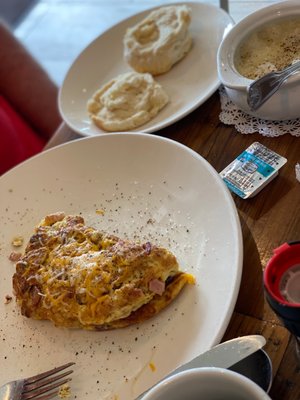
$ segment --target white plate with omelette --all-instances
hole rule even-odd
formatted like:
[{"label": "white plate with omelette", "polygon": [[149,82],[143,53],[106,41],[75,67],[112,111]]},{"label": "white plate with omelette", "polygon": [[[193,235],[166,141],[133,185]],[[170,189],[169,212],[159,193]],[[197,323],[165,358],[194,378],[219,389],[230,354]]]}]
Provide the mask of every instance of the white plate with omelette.
[{"label": "white plate with omelette", "polygon": [[[231,195],[216,171],[198,154],[177,142],[157,136],[140,133],[118,133],[85,138],[56,147],[32,158],[3,175],[0,180],[0,219],[2,228],[0,235],[1,294],[0,311],[0,350],[2,361],[0,384],[13,379],[29,376],[70,361],[76,361],[74,376],[71,384],[72,398],[89,400],[102,399],[132,400],[174,369],[220,341],[230,320],[239,289],[242,267],[242,242],[239,218]],[[197,283],[186,286],[170,305],[150,319],[124,328],[102,331],[93,331],[56,327],[51,322],[29,318],[22,315],[13,295],[12,282],[15,266],[8,258],[13,251],[23,251],[36,225],[47,215],[62,211],[70,215],[81,215],[87,224],[124,238],[147,242],[167,248],[177,257],[181,270],[194,276]],[[25,243],[17,249],[12,246],[13,238],[21,236]],[[5,295],[12,296],[12,301],[5,302]]]},{"label": "white plate with omelette", "polygon": [[[161,75],[155,76],[155,80],[162,86],[169,98],[169,102],[153,119],[133,130],[145,132],[153,132],[168,126],[187,115],[209,98],[217,89],[220,83],[217,72],[216,54],[221,40],[234,24],[231,17],[223,10],[215,6],[198,2],[175,3],[178,4],[186,4],[191,10],[191,21],[189,30],[193,40],[192,48],[183,59],[173,66],[171,70]],[[83,135],[92,136],[106,132],[94,124],[89,117],[87,109],[87,102],[99,88],[119,75],[128,72],[133,71],[124,58],[123,40],[126,29],[133,26],[145,18],[155,7],[137,14],[124,20],[103,33],[97,38],[79,55],[70,68],[62,85],[59,96],[59,106],[61,114],[66,123],[75,131]]]}]

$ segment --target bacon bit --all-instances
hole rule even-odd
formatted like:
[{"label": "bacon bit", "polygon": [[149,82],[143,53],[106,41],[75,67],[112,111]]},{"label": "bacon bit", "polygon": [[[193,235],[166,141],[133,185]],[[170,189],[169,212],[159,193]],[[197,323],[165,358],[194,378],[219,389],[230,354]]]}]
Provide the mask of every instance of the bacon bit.
[{"label": "bacon bit", "polygon": [[156,294],[160,295],[160,297],[163,293],[165,289],[165,283],[158,279],[154,279],[149,282],[149,290]]},{"label": "bacon bit", "polygon": [[96,214],[100,215],[104,215],[105,213],[106,212],[102,209],[96,209]]},{"label": "bacon bit", "polygon": [[17,236],[13,238],[11,244],[15,247],[21,247],[23,245],[24,241],[23,237],[21,236]]},{"label": "bacon bit", "polygon": [[17,252],[12,252],[9,256],[9,260],[13,262],[15,262],[19,261],[22,255],[21,253]]},{"label": "bacon bit", "polygon": [[156,367],[152,361],[151,363],[150,361],[149,366],[152,372],[155,372],[156,371]]},{"label": "bacon bit", "polygon": [[5,298],[5,302],[3,303],[8,304],[12,301],[12,296],[8,295],[6,295]]}]

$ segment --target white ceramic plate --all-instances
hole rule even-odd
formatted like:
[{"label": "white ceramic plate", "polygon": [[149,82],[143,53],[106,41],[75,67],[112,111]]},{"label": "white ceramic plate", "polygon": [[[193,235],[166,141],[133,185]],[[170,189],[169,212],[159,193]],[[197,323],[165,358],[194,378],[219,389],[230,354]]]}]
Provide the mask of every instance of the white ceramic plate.
[{"label": "white ceramic plate", "polygon": [[[221,9],[208,4],[192,2],[187,4],[192,10],[192,20],[190,29],[194,42],[193,47],[189,54],[166,74],[156,77],[157,81],[163,86],[170,98],[170,103],[151,121],[135,130],[146,132],[153,132],[169,125],[182,118],[204,102],[220,86],[217,71],[216,56],[218,47],[225,34],[232,27],[233,23],[229,15]],[[74,130],[83,135],[96,135],[104,132],[90,121],[86,108],[87,101],[97,89],[116,76],[130,70],[123,57],[123,37],[127,28],[135,24],[149,14],[150,9],[129,18],[111,28],[96,39],[83,51],[75,61],[68,72],[62,86],[59,97],[59,105],[61,114],[67,124]]]},{"label": "white ceramic plate", "polygon": [[[242,265],[242,244],[239,220],[231,195],[217,173],[202,157],[179,143],[153,135],[126,133],[104,135],[78,140],[47,151],[14,168],[0,179],[0,260],[1,270],[0,291],[2,299],[0,303],[0,346],[1,362],[0,383],[36,373],[69,361],[76,361],[72,392],[81,400],[110,399],[131,400],[175,368],[219,342],[229,322],[239,289]],[[73,214],[82,213],[88,224],[127,237],[149,240],[172,249],[183,269],[195,275],[198,284],[186,287],[174,303],[154,318],[139,325],[116,331],[94,332],[56,328],[49,322],[31,320],[21,316],[15,301],[4,305],[5,294],[12,294],[11,280],[15,267],[7,258],[12,250],[11,239],[20,234],[27,242],[37,222],[45,215],[61,210]],[[98,215],[96,209],[106,210],[104,216]]]}]

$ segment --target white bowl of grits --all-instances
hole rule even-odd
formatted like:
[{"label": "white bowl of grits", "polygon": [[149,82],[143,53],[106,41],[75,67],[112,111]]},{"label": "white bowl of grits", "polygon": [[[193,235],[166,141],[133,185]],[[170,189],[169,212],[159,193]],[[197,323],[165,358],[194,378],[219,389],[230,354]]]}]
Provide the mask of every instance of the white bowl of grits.
[{"label": "white bowl of grits", "polygon": [[269,120],[286,120],[300,117],[299,101],[300,97],[300,73],[296,73],[287,80],[274,95],[270,98],[256,111],[251,110],[247,102],[247,88],[253,81],[269,72],[281,70],[296,61],[300,59],[300,0],[291,0],[278,3],[261,9],[251,14],[235,25],[221,43],[217,55],[218,74],[221,82],[224,86],[227,94],[232,102],[245,112],[259,118]]}]

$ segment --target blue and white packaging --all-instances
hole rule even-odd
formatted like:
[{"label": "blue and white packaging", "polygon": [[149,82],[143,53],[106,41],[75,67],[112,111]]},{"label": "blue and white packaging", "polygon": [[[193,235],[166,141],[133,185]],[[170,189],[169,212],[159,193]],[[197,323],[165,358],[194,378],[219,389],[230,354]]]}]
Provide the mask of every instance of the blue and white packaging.
[{"label": "blue and white packaging", "polygon": [[273,179],[277,176],[279,170],[288,160],[258,142],[254,142],[229,165],[222,171],[221,170],[220,175],[230,190],[239,196],[244,199],[253,197],[269,183]]}]

